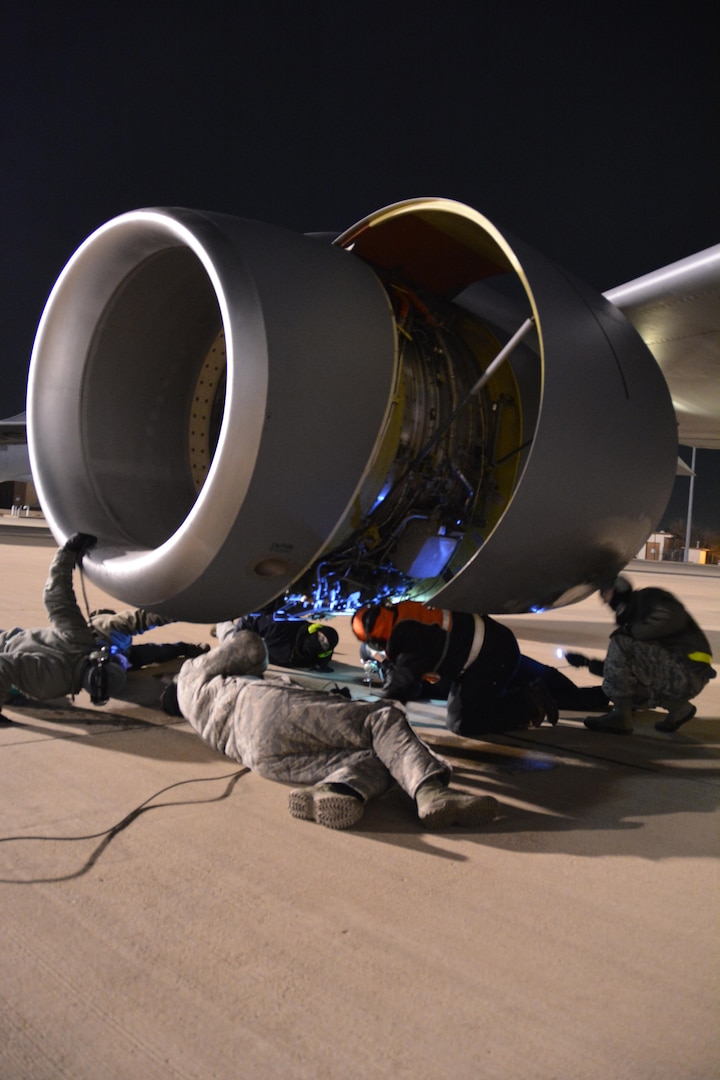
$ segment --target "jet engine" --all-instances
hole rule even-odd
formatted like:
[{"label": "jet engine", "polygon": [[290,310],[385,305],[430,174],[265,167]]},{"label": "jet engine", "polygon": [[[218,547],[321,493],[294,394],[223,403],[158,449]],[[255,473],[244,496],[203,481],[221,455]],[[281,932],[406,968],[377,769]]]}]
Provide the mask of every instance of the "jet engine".
[{"label": "jet engine", "polygon": [[413,598],[460,610],[513,614],[582,600],[635,555],[665,509],[675,474],[676,424],[669,392],[653,356],[620,312],[600,295],[464,204],[436,198],[410,200],[385,207],[331,240],[215,213],[173,208],[140,209],[112,219],[87,238],[62,271],[41,317],[30,367],[27,415],[32,474],[48,523],[59,544],[77,530],[99,537],[84,565],[91,580],[120,601],[205,623],[271,607],[289,617],[341,613],[380,598]]}]

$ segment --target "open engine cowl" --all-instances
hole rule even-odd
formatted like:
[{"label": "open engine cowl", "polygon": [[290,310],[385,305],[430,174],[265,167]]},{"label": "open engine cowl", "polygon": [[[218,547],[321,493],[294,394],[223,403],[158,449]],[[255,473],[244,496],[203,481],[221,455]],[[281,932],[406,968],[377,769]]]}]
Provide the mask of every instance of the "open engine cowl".
[{"label": "open engine cowl", "polygon": [[416,199],[381,209],[330,243],[252,221],[184,209],[140,209],[113,219],[92,234],[70,259],[47,301],[33,350],[28,391],[28,432],[33,475],[46,518],[59,543],[76,530],[95,534],[99,543],[83,564],[92,580],[121,601],[198,622],[233,617],[274,603],[290,614],[344,612],[371,598],[410,596],[460,610],[508,613],[557,606],[582,598],[634,556],[663,513],[673,483],[676,455],[675,419],[668,389],[651,353],[614,305],[466,206],[443,199]]}]

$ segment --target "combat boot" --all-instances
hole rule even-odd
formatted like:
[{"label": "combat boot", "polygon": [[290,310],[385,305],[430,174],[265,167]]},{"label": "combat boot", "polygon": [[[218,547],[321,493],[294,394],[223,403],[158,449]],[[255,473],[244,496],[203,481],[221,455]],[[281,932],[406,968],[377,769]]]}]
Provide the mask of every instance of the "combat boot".
[{"label": "combat boot", "polygon": [[320,784],[312,787],[300,788],[289,793],[288,808],[291,815],[299,819],[314,821],[328,828],[343,829],[351,827],[359,822],[363,815],[365,804],[363,798],[346,785],[340,784]]},{"label": "combat boot", "polygon": [[687,699],[664,699],[661,704],[668,710],[668,716],[654,723],[655,729],[662,732],[675,732],[684,724],[693,718],[696,713],[696,707],[691,704]]},{"label": "combat boot", "polygon": [[419,819],[427,829],[440,829],[452,825],[474,826],[485,824],[495,818],[498,812],[498,801],[490,796],[475,796],[453,791],[438,780],[428,780],[418,788],[415,796]]},{"label": "combat boot", "polygon": [[593,731],[620,734],[629,734],[633,733],[632,709],[629,702],[615,701],[610,712],[600,716],[590,716],[585,719],[584,724],[588,729]]},{"label": "combat boot", "polygon": [[543,720],[547,720],[548,723],[553,726],[557,725],[559,718],[559,711],[556,703],[547,686],[541,679],[537,679],[530,684],[528,688],[538,706],[539,716],[539,722],[535,721],[531,721],[532,726],[537,727],[541,726]]}]

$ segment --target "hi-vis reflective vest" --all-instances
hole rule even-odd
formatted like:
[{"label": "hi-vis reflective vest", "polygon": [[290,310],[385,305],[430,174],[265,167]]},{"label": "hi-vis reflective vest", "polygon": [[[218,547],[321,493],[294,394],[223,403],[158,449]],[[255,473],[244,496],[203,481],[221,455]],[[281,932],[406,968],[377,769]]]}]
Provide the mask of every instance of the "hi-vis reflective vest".
[{"label": "hi-vis reflective vest", "polygon": [[446,631],[450,631],[452,624],[452,612],[446,609],[436,609],[415,601],[402,601],[390,606],[381,604],[371,605],[358,609],[352,620],[352,630],[361,642],[373,642],[385,647],[396,623],[403,620],[412,620],[429,625],[437,625]]}]

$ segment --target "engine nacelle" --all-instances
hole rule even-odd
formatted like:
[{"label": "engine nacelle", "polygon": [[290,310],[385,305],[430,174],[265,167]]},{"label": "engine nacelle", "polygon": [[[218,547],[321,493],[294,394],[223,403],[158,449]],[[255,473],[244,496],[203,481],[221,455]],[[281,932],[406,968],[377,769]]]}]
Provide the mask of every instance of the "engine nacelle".
[{"label": "engine nacelle", "polygon": [[465,205],[441,199],[415,199],[381,209],[330,243],[248,220],[182,209],[141,209],[113,219],[90,236],[68,262],[50,296],[38,329],[30,370],[27,417],[33,478],[48,522],[59,544],[75,531],[91,532],[100,540],[84,564],[91,580],[121,601],[194,621],[214,621],[275,605],[289,614],[333,614],[381,597],[410,597],[461,610],[506,613],[558,606],[583,598],[634,556],[665,510],[676,468],[676,426],[670,395],[652,354],[615,306]]}]

